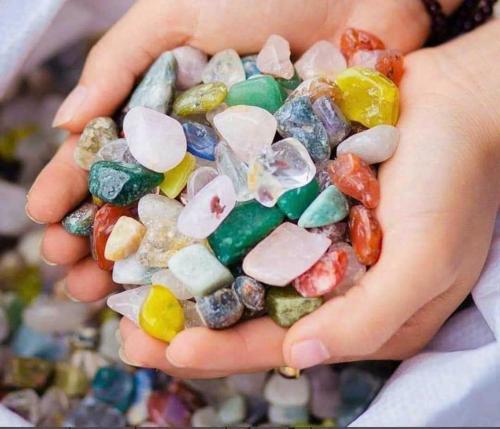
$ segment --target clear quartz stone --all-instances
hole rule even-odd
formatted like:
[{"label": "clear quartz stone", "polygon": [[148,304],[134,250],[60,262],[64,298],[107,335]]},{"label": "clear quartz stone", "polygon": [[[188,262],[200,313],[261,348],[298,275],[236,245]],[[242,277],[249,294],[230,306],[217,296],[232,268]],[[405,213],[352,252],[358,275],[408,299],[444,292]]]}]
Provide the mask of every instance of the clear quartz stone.
[{"label": "clear quartz stone", "polygon": [[108,307],[125,317],[126,317],[137,325],[139,325],[139,316],[142,305],[150,291],[151,287],[150,285],[146,285],[131,289],[115,294],[108,296],[107,303]]},{"label": "clear quartz stone", "polygon": [[196,194],[204,187],[214,179],[218,176],[217,170],[211,167],[199,167],[189,177],[187,185],[187,189],[186,202],[191,201]]},{"label": "clear quartz stone", "polygon": [[317,42],[309,48],[295,64],[295,67],[300,77],[304,80],[310,79],[316,77],[326,77],[333,78],[347,67],[346,60],[338,48],[328,41],[322,40]]},{"label": "clear quartz stone", "polygon": [[245,72],[240,58],[237,52],[233,49],[226,49],[215,54],[210,60],[204,70],[202,76],[203,83],[217,82],[221,82],[225,84],[228,89],[235,83],[245,80]]},{"label": "clear quartz stone", "polygon": [[182,300],[187,300],[193,297],[193,294],[188,290],[184,284],[180,281],[167,269],[162,269],[157,272],[152,276],[151,281],[153,285],[161,285],[167,288],[175,295],[177,299]]}]

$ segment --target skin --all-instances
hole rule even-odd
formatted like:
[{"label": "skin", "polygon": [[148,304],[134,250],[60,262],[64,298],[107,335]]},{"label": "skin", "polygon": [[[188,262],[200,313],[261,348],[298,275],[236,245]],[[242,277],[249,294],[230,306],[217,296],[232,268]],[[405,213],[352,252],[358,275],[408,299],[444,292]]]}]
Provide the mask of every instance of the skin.
[{"label": "skin", "polygon": [[[493,113],[500,102],[500,94],[490,89],[500,87],[497,58],[500,51],[500,27],[496,21],[439,48],[418,51],[405,57],[405,75],[401,84],[400,144],[395,156],[381,167],[379,175],[382,195],[377,215],[384,233],[384,243],[380,261],[344,296],[331,300],[286,331],[265,317],[222,331],[195,328],[181,332],[169,346],[151,338],[125,318],[121,321],[122,359],[134,365],[157,368],[176,376],[198,378],[262,370],[283,365],[306,366],[294,346],[302,340],[321,340],[325,363],[365,359],[404,359],[421,350],[472,289],[484,265],[500,200],[500,116]],[[204,8],[206,1],[176,2],[144,0],[138,2],[130,11],[93,49],[79,83],[87,88],[87,97],[71,115],[56,118],[57,124],[77,134],[92,117],[111,113],[129,93],[135,80],[161,51],[187,43],[211,53],[233,46],[241,53],[257,52],[269,34],[278,33],[290,40],[294,53],[300,53],[318,39],[337,41],[340,33],[349,25],[376,33],[388,46],[410,52],[423,42],[429,23],[423,10],[413,9],[418,2],[386,0],[378,10],[370,9],[371,0],[315,2],[318,10],[304,7],[309,2],[297,0],[254,2],[210,2],[210,6],[224,4],[224,13],[217,7]],[[71,137],[39,176],[28,196],[27,213],[37,221],[49,224],[42,246],[42,254],[48,261],[71,266],[66,280],[68,294],[82,301],[98,300],[116,289],[108,273],[100,271],[89,255],[86,241],[65,233],[57,223],[87,195],[86,173],[73,162],[72,155],[76,137]],[[248,35],[244,23],[253,19],[257,22]]]}]

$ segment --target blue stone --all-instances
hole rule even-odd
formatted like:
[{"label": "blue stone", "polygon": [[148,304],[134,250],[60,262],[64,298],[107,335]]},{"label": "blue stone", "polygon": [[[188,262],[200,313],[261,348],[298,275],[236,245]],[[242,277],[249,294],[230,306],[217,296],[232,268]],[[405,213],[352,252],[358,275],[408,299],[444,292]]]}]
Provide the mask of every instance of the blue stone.
[{"label": "blue stone", "polygon": [[134,392],[134,380],[133,375],[120,368],[112,366],[107,367],[103,367],[98,370],[92,382],[92,388],[95,398],[114,407],[124,413],[130,405]]},{"label": "blue stone", "polygon": [[182,124],[187,141],[187,151],[197,157],[213,161],[215,160],[215,147],[218,141],[217,133],[210,127],[206,125],[194,122],[186,122]]},{"label": "blue stone", "polygon": [[346,198],[334,185],[330,185],[316,197],[316,198],[303,213],[299,219],[298,224],[300,227],[307,228],[314,228],[332,224],[342,220],[349,214],[349,205]]},{"label": "blue stone", "polygon": [[249,56],[242,57],[241,60],[245,71],[246,79],[248,79],[253,76],[261,74],[260,70],[258,68],[256,63],[257,55],[247,55]]},{"label": "blue stone", "polygon": [[219,329],[226,328],[233,325],[240,320],[244,310],[244,307],[235,291],[229,288],[222,288],[207,296],[197,298],[197,309],[205,325],[212,329]]},{"label": "blue stone", "polygon": [[68,356],[68,346],[63,337],[44,333],[37,332],[25,325],[22,325],[16,332],[11,343],[11,348],[15,356],[31,358],[38,358],[51,361],[63,360]]},{"label": "blue stone", "polygon": [[351,131],[351,126],[349,120],[344,115],[338,106],[333,101],[329,96],[321,96],[312,105],[313,110],[322,123],[326,130],[331,147],[335,147],[346,138],[348,137]]},{"label": "blue stone", "polygon": [[348,367],[340,372],[339,383],[339,390],[343,402],[355,406],[367,407],[374,397],[382,385],[381,379],[366,370],[354,367]]}]

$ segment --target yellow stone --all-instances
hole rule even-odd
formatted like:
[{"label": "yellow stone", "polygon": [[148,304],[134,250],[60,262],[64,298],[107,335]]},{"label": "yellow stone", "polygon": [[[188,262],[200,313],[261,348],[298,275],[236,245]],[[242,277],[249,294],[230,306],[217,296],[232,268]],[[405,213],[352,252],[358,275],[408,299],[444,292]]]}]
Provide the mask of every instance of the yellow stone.
[{"label": "yellow stone", "polygon": [[348,119],[362,124],[370,128],[381,124],[396,125],[399,115],[399,89],[394,83],[382,74],[374,70],[360,67],[353,67],[345,70],[337,76],[336,83],[342,93],[342,97],[339,104],[342,111]]},{"label": "yellow stone", "polygon": [[199,114],[203,114],[218,107],[225,99],[228,91],[226,86],[221,82],[212,82],[210,83],[198,85],[186,91],[177,97],[173,105],[173,110],[176,115],[185,116]]},{"label": "yellow stone", "polygon": [[93,203],[100,207],[104,205],[105,203],[104,201],[99,198],[95,196],[92,196],[92,199]]},{"label": "yellow stone", "polygon": [[178,333],[184,329],[184,314],[182,306],[173,293],[168,289],[159,285],[153,285],[141,308],[139,316],[139,324],[142,329],[151,336],[163,341],[170,342]]},{"label": "yellow stone", "polygon": [[110,261],[118,261],[127,257],[136,252],[146,232],[146,227],[136,220],[130,217],[122,216],[118,220],[114,226],[106,244],[104,257]]},{"label": "yellow stone", "polygon": [[186,185],[189,177],[196,167],[196,159],[191,153],[186,153],[186,154],[182,161],[174,168],[164,173],[164,179],[160,186],[161,191],[168,197],[172,199],[176,198],[179,195]]}]

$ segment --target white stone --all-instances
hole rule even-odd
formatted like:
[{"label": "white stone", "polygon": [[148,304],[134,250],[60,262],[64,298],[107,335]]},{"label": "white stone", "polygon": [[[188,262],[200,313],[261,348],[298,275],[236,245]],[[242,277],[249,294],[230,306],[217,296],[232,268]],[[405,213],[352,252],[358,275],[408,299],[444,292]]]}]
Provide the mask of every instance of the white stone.
[{"label": "white stone", "polygon": [[184,90],[192,87],[198,84],[202,81],[202,75],[207,63],[207,55],[198,49],[188,46],[182,46],[174,49],[172,52],[177,62],[177,75],[176,86],[180,89]]},{"label": "white stone", "polygon": [[246,413],[246,407],[245,398],[241,395],[234,395],[223,402],[220,406],[217,414],[220,421],[225,425],[233,425],[241,422],[244,420]]},{"label": "white stone", "polygon": [[323,77],[334,78],[347,67],[346,60],[338,48],[331,43],[325,40],[322,40],[317,42],[308,49],[295,64],[295,68],[300,77],[304,80],[310,79],[316,77]]},{"label": "white stone", "polygon": [[244,81],[246,77],[244,69],[240,58],[237,52],[233,49],[226,49],[215,54],[210,60],[204,70],[202,76],[203,83],[208,83],[217,81],[222,82],[226,85],[228,89],[234,84],[241,81]]},{"label": "white stone", "polygon": [[150,285],[145,285],[108,296],[107,303],[109,308],[127,318],[139,326],[139,317],[141,308],[150,291],[151,287]]},{"label": "white stone", "polygon": [[140,199],[138,205],[138,215],[140,220],[144,225],[148,226],[159,221],[176,221],[178,216],[183,208],[183,205],[176,200],[161,195],[153,194],[148,194]]},{"label": "white stone", "polygon": [[159,285],[163,286],[167,288],[174,294],[177,299],[182,300],[187,300],[192,298],[193,294],[187,289],[185,285],[181,282],[167,269],[161,269],[152,275],[151,280],[152,285]]},{"label": "white stone", "polygon": [[126,258],[118,261],[114,263],[112,277],[114,282],[120,284],[141,285],[150,283],[152,274],[153,274],[158,270],[155,268],[150,268],[141,264],[136,253]]},{"label": "white stone", "polygon": [[305,374],[296,379],[291,379],[285,378],[278,374],[273,374],[267,383],[264,389],[264,395],[267,401],[275,405],[286,407],[297,407],[307,405],[310,397],[310,384],[308,378]]},{"label": "white stone", "polygon": [[256,64],[258,68],[262,73],[285,79],[291,79],[294,74],[294,68],[290,58],[291,52],[289,42],[281,36],[277,35],[270,35],[258,55],[256,60]]}]

